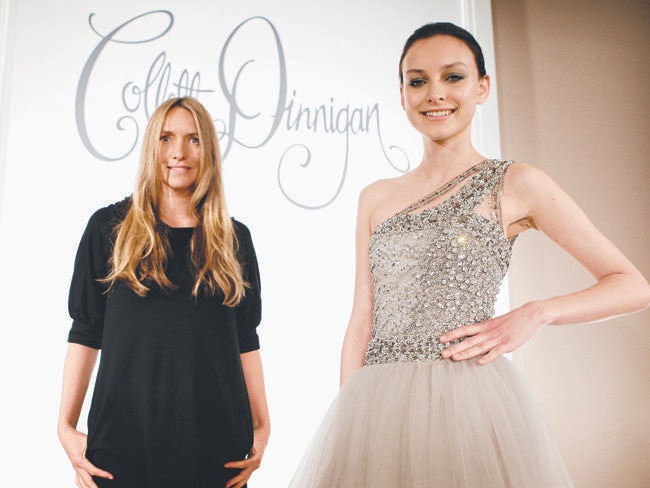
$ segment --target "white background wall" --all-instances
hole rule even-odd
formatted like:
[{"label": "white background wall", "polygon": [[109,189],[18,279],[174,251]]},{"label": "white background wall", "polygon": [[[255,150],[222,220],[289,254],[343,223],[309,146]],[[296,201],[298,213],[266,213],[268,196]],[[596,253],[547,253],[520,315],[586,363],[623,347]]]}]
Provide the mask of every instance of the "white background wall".
[{"label": "white background wall", "polygon": [[[203,102],[224,131],[225,177],[230,213],[251,227],[261,266],[264,308],[261,336],[273,430],[263,466],[250,485],[262,487],[285,486],[316,425],[338,389],[338,358],[352,298],[356,202],[361,188],[377,178],[394,176],[419,162],[420,141],[403,116],[399,102],[397,64],[403,42],[414,29],[427,21],[452,20],[473,30],[486,51],[488,71],[494,73],[489,0],[329,1],[221,2],[204,0],[154,2],[146,1],[2,0],[0,4],[0,371],[2,388],[0,437],[2,480],[17,480],[11,486],[72,486],[73,472],[55,436],[62,368],[69,322],[66,296],[76,247],[89,215],[97,208],[127,196],[132,189],[142,133],[148,116],[160,100],[173,95],[193,94]],[[499,156],[496,90],[476,118],[475,141],[485,155]],[[295,121],[301,106],[312,112],[323,105],[327,122],[314,129]]]}]

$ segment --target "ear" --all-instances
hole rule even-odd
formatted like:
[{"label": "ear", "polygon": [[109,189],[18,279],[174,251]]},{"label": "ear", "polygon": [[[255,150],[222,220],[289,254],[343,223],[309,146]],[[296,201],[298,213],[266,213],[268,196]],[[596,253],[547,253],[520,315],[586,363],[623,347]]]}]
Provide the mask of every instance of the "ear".
[{"label": "ear", "polygon": [[403,85],[401,82],[400,87],[400,103],[403,109],[405,108],[404,93]]},{"label": "ear", "polygon": [[479,86],[477,103],[480,104],[484,103],[488,96],[490,92],[491,82],[489,75],[486,75],[479,79]]}]

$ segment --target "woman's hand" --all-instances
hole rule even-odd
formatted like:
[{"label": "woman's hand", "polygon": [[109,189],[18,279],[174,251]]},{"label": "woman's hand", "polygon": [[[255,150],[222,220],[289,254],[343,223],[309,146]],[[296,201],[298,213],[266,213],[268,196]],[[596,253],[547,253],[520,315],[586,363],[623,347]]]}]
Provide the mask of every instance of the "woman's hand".
[{"label": "woman's hand", "polygon": [[453,345],[442,351],[442,356],[445,360],[449,358],[455,361],[460,361],[482,356],[478,362],[482,365],[486,364],[504,354],[511,352],[531,338],[540,327],[546,323],[540,306],[536,302],[531,302],[508,313],[480,323],[460,327],[441,336],[439,341],[443,344],[457,339],[464,338],[462,342]]},{"label": "woman's hand", "polygon": [[252,474],[261,464],[262,457],[270,435],[270,421],[265,392],[261,359],[259,349],[241,354],[242,367],[250,404],[253,427],[253,445],[246,459],[224,463],[226,468],[241,469],[240,473],[226,483],[226,488],[241,488],[245,485]]},{"label": "woman's hand", "polygon": [[228,481],[225,486],[227,488],[240,488],[246,485],[253,472],[260,467],[263,455],[263,451],[258,449],[254,444],[249,454],[244,460],[229,462],[225,464],[225,468],[241,469],[240,473]]},{"label": "woman's hand", "polygon": [[83,433],[71,427],[63,429],[59,433],[59,437],[64,448],[76,472],[76,484],[81,488],[97,488],[97,485],[93,482],[92,476],[96,476],[102,478],[113,479],[113,475],[106,471],[100,469],[93,465],[85,456],[87,444],[87,436]]}]

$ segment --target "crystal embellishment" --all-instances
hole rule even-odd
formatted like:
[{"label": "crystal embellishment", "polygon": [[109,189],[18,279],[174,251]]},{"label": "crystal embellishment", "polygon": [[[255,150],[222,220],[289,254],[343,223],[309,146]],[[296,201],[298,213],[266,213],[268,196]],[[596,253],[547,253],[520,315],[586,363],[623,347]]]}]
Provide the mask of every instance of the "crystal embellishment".
[{"label": "crystal embellishment", "polygon": [[[418,361],[438,359],[446,346],[439,342],[440,335],[463,325],[481,322],[492,317],[498,292],[509,265],[512,245],[503,232],[499,206],[502,178],[511,161],[485,160],[439,189],[423,198],[381,223],[372,234],[369,248],[370,264],[374,288],[374,320],[371,340],[368,346],[365,363],[368,365],[400,361]],[[475,211],[486,198],[489,203],[490,219]],[[454,188],[459,189],[439,204],[421,209],[431,202],[435,202]]]}]

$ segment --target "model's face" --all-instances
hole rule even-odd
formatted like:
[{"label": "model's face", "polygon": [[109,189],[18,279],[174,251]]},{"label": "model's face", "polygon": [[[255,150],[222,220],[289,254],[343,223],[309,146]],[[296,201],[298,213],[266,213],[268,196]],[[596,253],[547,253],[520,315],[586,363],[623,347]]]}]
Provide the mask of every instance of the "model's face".
[{"label": "model's face", "polygon": [[401,103],[411,123],[424,137],[433,141],[443,142],[456,137],[469,137],[472,118],[477,104],[483,103],[489,92],[489,80],[487,76],[480,78],[473,54],[467,45],[458,39],[445,35],[436,36],[416,41],[406,53],[402,65],[403,83],[401,89]]},{"label": "model's face", "polygon": [[192,194],[199,172],[201,150],[198,132],[194,119],[190,111],[182,107],[174,107],[167,114],[164,120],[159,140],[159,150],[158,161],[161,173],[161,179],[164,186],[178,193],[185,193]]}]

